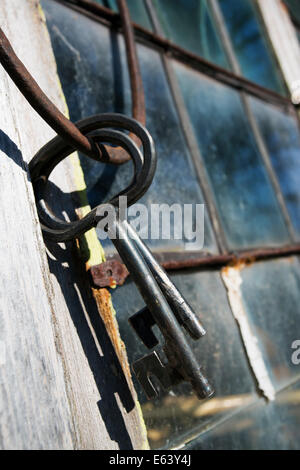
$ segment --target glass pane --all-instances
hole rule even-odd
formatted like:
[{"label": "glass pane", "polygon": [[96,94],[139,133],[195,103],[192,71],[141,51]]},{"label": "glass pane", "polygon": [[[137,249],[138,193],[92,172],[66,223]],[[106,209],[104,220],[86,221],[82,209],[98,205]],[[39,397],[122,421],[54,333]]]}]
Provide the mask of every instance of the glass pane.
[{"label": "glass pane", "polygon": [[300,365],[293,365],[292,358],[293,351],[292,343],[300,338],[300,267],[298,258],[288,258],[284,259],[257,263],[242,270],[242,291],[244,303],[256,337],[261,350],[274,387],[277,390],[286,386],[300,377]]},{"label": "glass pane", "polygon": [[299,382],[283,391],[277,396],[276,401],[267,403],[262,399],[253,405],[237,414],[232,418],[200,436],[199,438],[187,445],[185,449],[190,450],[255,450],[298,450],[300,446],[300,435],[299,431],[300,423],[300,384]]},{"label": "glass pane", "polygon": [[179,81],[183,96],[195,133],[215,196],[216,202],[226,235],[229,247],[233,249],[251,247],[262,245],[276,245],[290,241],[272,188],[263,165],[246,117],[238,92],[182,65],[174,62],[175,71]]},{"label": "glass pane", "polygon": [[[43,2],[58,67],[58,71],[69,108],[71,119],[75,121],[93,114],[114,111],[131,115],[130,85],[127,70],[126,55],[122,37],[114,33],[103,26],[82,15],[54,2]],[[139,202],[147,205],[154,204],[203,204],[203,198],[181,130],[159,54],[143,46],[138,46],[138,52],[146,98],[147,127],[154,139],[158,156],[158,164],[154,181],[146,194]],[[102,165],[83,156],[81,160],[88,189],[89,202],[94,206],[114,195],[129,183],[132,172],[131,163],[122,166]],[[155,249],[182,250],[186,249],[186,240],[154,240],[148,241]],[[210,224],[206,215],[204,231],[205,241],[205,251],[216,252],[216,246]],[[108,241],[103,241],[106,251],[113,250],[112,244]]]},{"label": "glass pane", "polygon": [[270,47],[266,40],[263,27],[258,16],[254,2],[247,0],[240,1],[232,0],[219,0],[220,6],[230,35],[234,50],[239,62],[242,73],[248,79],[258,83],[260,85],[273,90],[279,93],[285,93],[285,89],[283,83],[278,67],[272,55]]},{"label": "glass pane", "polygon": [[251,105],[270,156],[274,168],[280,183],[287,207],[296,230],[300,237],[300,141],[299,126],[296,119],[276,107],[263,102],[257,99],[251,98]]},{"label": "glass pane", "polygon": [[[153,30],[152,29],[151,23],[144,4],[144,0],[127,0],[127,5],[128,5],[132,21],[140,25],[149,30]],[[94,0],[95,2],[100,4],[113,10],[118,11],[118,7],[117,0]]]},{"label": "glass pane", "polygon": [[284,0],[288,7],[292,15],[296,20],[300,22],[300,4],[299,0]]},{"label": "glass pane", "polygon": [[[150,442],[152,448],[170,448],[178,446],[198,435],[200,431],[226,417],[243,406],[249,405],[255,398],[256,394],[255,385],[245,354],[237,326],[229,307],[225,290],[219,274],[212,272],[190,272],[173,275],[172,280],[190,303],[194,310],[199,316],[207,332],[205,336],[198,341],[188,340],[199,362],[203,367],[203,371],[213,385],[215,392],[214,397],[208,400],[199,401],[188,384],[182,384],[175,387],[170,392],[162,391],[160,397],[148,402],[139,384],[135,381],[135,385],[141,404]],[[117,313],[117,318],[120,329],[121,336],[127,347],[127,352],[131,363],[149,353],[135,334],[128,324],[128,318],[138,311],[144,304],[134,284],[128,281],[124,285],[112,291],[112,301]]]},{"label": "glass pane", "polygon": [[207,0],[178,0],[175,2],[172,0],[154,0],[154,4],[165,35],[172,41],[184,48],[204,58],[221,66],[228,68],[227,61],[211,15]]}]

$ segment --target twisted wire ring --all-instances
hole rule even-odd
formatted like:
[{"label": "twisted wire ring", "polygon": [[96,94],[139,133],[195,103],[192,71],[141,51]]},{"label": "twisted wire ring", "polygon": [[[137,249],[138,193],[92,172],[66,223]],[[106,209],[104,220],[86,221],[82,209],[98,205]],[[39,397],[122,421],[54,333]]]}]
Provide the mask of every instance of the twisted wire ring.
[{"label": "twisted wire ring", "polygon": [[[153,140],[147,129],[135,120],[120,114],[99,114],[79,121],[75,124],[82,133],[96,141],[120,145],[128,152],[134,163],[134,176],[129,186],[105,203],[117,205],[119,196],[127,196],[127,205],[130,206],[143,196],[149,187],[154,177],[157,160]],[[102,204],[94,208],[85,216],[79,220],[68,222],[57,217],[45,201],[45,192],[49,176],[58,163],[75,150],[58,135],[37,152],[29,164],[29,168],[36,197],[38,213],[44,235],[48,239],[58,242],[70,240],[78,237],[91,228],[96,226],[101,217],[97,214],[97,210]],[[122,129],[135,134],[142,142],[143,154],[129,136],[113,128]],[[99,162],[106,162],[105,155]]]}]

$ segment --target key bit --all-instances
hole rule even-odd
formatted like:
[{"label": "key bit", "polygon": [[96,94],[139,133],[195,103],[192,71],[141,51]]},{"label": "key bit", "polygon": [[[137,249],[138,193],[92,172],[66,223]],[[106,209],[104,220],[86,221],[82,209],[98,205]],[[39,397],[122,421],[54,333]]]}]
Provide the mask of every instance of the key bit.
[{"label": "key bit", "polygon": [[153,332],[152,328],[156,323],[148,307],[145,307],[129,318],[129,322],[134,329],[137,334],[143,342],[148,349],[154,348],[159,342]]},{"label": "key bit", "polygon": [[148,396],[155,396],[156,392],[154,384],[150,379],[151,375],[157,377],[165,389],[182,381],[189,381],[199,398],[206,398],[212,395],[213,391],[207,380],[202,373],[193,352],[186,339],[177,316],[170,307],[160,280],[156,278],[138,247],[128,235],[126,221],[120,221],[117,216],[110,231],[113,235],[112,240],[146,303],[147,308],[135,315],[131,321],[137,332],[146,345],[153,347],[157,340],[151,329],[154,323],[158,326],[165,340],[163,347],[168,360],[168,364],[163,364],[156,351],[136,362],[133,368],[139,378],[140,382]]},{"label": "key bit", "polygon": [[144,390],[148,399],[152,399],[158,396],[158,391],[151,377],[156,377],[164,389],[167,390],[178,384],[183,381],[183,377],[174,369],[167,365],[164,365],[159,356],[155,351],[150,354],[140,359],[133,363],[132,367],[137,378]]}]

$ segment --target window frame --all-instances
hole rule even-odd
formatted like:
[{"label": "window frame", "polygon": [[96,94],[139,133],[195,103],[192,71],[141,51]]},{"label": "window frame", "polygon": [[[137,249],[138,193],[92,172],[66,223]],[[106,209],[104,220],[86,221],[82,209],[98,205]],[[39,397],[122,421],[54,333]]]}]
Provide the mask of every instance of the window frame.
[{"label": "window frame", "polygon": [[[208,0],[216,25],[224,46],[224,50],[233,71],[223,68],[181,47],[164,37],[156,13],[152,0],[143,0],[153,27],[153,32],[133,22],[132,24],[137,42],[155,50],[160,54],[173,98],[182,130],[194,164],[196,174],[204,196],[204,201],[208,210],[218,248],[219,254],[214,255],[199,251],[177,253],[161,251],[155,255],[166,269],[179,269],[192,267],[211,268],[219,268],[233,262],[250,259],[256,260],[287,256],[300,254],[300,245],[296,238],[291,220],[269,155],[248,102],[248,97],[253,96],[265,102],[276,106],[286,113],[292,115],[300,129],[300,120],[295,108],[290,99],[245,78],[240,73],[238,64],[222,14],[216,0]],[[209,187],[203,167],[203,163],[199,163],[199,151],[192,128],[171,64],[171,60],[176,60],[199,72],[204,74],[238,91],[242,100],[245,111],[259,151],[262,157],[262,164],[266,169],[290,235],[291,243],[277,247],[267,246],[244,250],[240,249],[233,252],[228,249],[212,191]],[[123,35],[120,18],[118,13],[91,0],[50,0],[68,7]],[[267,30],[256,1],[255,6],[267,35]],[[118,254],[107,257],[111,259],[120,259]],[[281,75],[283,75],[280,65],[278,65]]]}]

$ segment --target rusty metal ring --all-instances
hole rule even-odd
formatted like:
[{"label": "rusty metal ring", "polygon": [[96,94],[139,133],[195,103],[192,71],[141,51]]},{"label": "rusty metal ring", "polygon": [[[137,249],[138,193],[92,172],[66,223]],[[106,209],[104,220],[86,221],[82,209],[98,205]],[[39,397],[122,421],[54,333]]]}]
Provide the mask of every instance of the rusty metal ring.
[{"label": "rusty metal ring", "polygon": [[[87,118],[76,123],[80,131],[94,140],[119,144],[128,151],[135,163],[135,177],[130,185],[108,202],[116,205],[120,195],[126,195],[128,206],[137,201],[147,190],[153,179],[156,167],[156,154],[152,138],[148,131],[139,123],[133,119],[120,114],[102,114]],[[55,166],[70,154],[74,149],[58,135],[35,154],[29,165],[29,168],[36,197],[38,212],[43,231],[47,239],[58,242],[65,241],[78,237],[96,225],[101,218],[97,214],[98,206],[91,210],[86,216],[79,220],[71,222],[67,222],[55,216],[44,200],[44,196],[48,179]],[[111,129],[113,128],[122,129],[133,133],[140,139],[143,149],[143,155],[128,135]],[[105,163],[104,158],[100,161]]]}]

